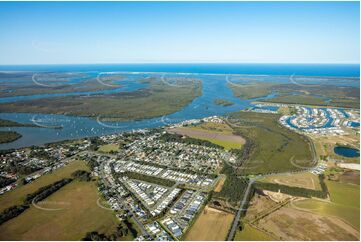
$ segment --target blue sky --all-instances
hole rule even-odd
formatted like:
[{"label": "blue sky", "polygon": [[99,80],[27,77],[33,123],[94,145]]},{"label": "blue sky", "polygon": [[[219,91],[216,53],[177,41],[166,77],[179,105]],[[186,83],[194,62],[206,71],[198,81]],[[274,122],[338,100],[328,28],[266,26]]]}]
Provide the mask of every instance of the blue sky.
[{"label": "blue sky", "polygon": [[280,63],[359,63],[360,53],[360,15],[358,2],[148,2],[32,2],[0,2],[0,64],[61,64],[84,63],[137,63],[184,62]]}]

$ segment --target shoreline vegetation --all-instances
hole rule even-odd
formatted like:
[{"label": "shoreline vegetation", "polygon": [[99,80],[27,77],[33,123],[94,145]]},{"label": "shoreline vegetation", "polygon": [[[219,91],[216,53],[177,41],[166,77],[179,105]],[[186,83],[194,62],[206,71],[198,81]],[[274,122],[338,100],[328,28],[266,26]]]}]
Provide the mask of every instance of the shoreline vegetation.
[{"label": "shoreline vegetation", "polygon": [[22,135],[14,131],[0,131],[0,144],[5,143],[10,143],[19,139],[23,136]]},{"label": "shoreline vegetation", "polygon": [[227,107],[225,106],[230,106],[234,105],[234,102],[229,101],[224,99],[215,99],[214,102],[216,105],[222,106]]},{"label": "shoreline vegetation", "polygon": [[[289,104],[324,106],[329,106],[349,108],[360,108],[360,99],[359,88],[351,86],[321,85],[310,84],[308,85],[284,84],[273,82],[266,83],[262,83],[240,84],[228,83],[228,86],[232,91],[234,95],[242,99],[250,99],[259,98],[258,102]],[[267,97],[270,95],[276,95],[273,97]]]},{"label": "shoreline vegetation", "polygon": [[127,121],[153,118],[174,113],[188,105],[197,97],[201,96],[202,92],[202,84],[200,80],[185,78],[181,78],[177,79],[170,84],[163,82],[156,78],[149,78],[141,81],[141,83],[150,85],[145,88],[130,92],[121,92],[113,94],[85,95],[62,97],[57,97],[0,104],[0,112],[26,112],[50,114],[58,114],[74,116],[83,116],[93,118],[102,117],[103,121]]}]

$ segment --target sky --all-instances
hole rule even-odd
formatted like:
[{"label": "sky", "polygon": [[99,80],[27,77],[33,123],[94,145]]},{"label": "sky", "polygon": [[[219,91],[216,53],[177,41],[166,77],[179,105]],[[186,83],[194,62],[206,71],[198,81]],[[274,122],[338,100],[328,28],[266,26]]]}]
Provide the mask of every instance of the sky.
[{"label": "sky", "polygon": [[99,63],[359,63],[360,55],[360,9],[359,2],[105,2],[0,2],[0,64],[76,64]]}]

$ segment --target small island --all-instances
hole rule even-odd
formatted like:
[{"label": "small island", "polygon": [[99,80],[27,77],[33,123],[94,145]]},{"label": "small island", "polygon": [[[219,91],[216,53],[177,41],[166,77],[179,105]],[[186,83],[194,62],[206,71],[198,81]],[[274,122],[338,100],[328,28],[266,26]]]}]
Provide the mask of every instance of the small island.
[{"label": "small island", "polygon": [[9,143],[14,141],[22,137],[22,135],[14,131],[0,131],[0,144],[5,143]]},{"label": "small island", "polygon": [[214,102],[216,105],[223,106],[230,106],[234,105],[234,102],[229,101],[224,99],[215,99]]}]

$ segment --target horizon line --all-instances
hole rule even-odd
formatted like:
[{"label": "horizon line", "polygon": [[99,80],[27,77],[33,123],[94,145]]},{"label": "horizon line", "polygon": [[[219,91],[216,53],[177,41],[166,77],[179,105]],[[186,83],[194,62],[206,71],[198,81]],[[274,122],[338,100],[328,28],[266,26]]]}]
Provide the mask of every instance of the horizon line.
[{"label": "horizon line", "polygon": [[275,65],[284,64],[295,65],[299,64],[320,65],[360,65],[360,61],[359,63],[353,62],[114,62],[115,63],[111,62],[107,63],[48,63],[50,64],[42,63],[36,63],[32,64],[28,63],[24,64],[0,64],[0,66],[34,66],[55,65],[125,65],[123,64],[139,65],[150,64],[148,65],[155,64],[209,64],[277,64]]}]

